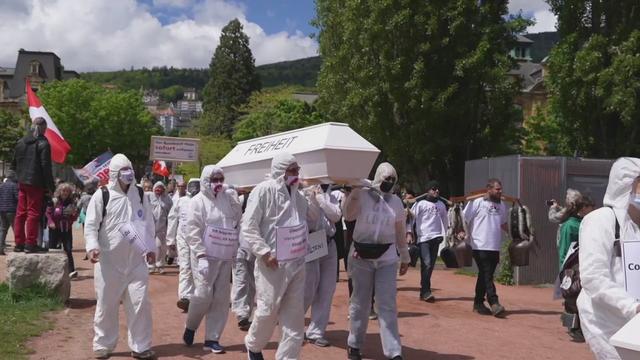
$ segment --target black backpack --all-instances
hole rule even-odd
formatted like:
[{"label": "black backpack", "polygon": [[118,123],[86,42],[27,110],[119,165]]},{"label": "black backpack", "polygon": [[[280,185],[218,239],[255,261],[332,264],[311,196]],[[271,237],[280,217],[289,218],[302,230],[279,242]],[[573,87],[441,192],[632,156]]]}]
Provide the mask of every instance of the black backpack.
[{"label": "black backpack", "polygon": [[[576,248],[565,260],[559,273],[560,289],[564,302],[565,311],[574,314],[578,313],[577,304],[576,305],[577,298],[580,293],[582,288],[580,279],[579,262],[579,245],[575,244]],[[615,231],[614,252],[616,257],[621,257],[620,234],[620,226],[618,221],[614,214],[615,222]]]},{"label": "black backpack", "polygon": [[[99,229],[102,228],[102,224],[107,212],[107,206],[110,198],[110,194],[108,188],[105,186],[101,186],[100,188],[102,192],[103,205],[102,212],[102,218]],[[138,191],[141,205],[143,205],[144,192],[143,188],[137,185],[135,185]]]}]

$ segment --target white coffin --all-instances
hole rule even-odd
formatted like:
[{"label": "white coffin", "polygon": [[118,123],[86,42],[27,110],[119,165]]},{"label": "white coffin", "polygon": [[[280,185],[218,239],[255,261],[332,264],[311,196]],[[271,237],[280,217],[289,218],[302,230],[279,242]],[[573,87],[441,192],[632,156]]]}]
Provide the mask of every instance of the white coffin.
[{"label": "white coffin", "polygon": [[637,315],[611,337],[610,344],[614,346],[623,360],[640,360],[640,315]]},{"label": "white coffin", "polygon": [[224,169],[226,182],[240,188],[251,188],[264,180],[266,175],[270,173],[271,161],[276,154],[283,152],[289,152],[296,156],[298,163],[301,168],[301,177],[311,183],[360,184],[360,179],[367,178],[380,151],[346,124],[340,123],[324,123],[308,127],[240,142],[217,164]]}]

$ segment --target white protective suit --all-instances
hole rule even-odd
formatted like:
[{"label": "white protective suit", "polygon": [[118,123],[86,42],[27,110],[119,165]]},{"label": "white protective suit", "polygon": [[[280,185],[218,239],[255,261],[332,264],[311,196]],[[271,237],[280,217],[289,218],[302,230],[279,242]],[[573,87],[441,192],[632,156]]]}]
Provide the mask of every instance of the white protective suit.
[{"label": "white protective suit", "polygon": [[203,275],[200,271],[193,271],[195,286],[195,291],[190,301],[186,325],[188,329],[195,331],[206,314],[205,340],[218,342],[227,320],[230,304],[230,286],[232,259],[222,260],[208,256],[207,249],[203,240],[207,226],[214,226],[227,229],[237,229],[241,219],[241,208],[236,191],[232,189],[227,189],[215,194],[210,183],[210,178],[214,173],[222,174],[222,169],[214,165],[206,165],[202,172],[200,182],[200,192],[191,199],[187,221],[187,241],[194,253],[196,258],[208,258],[208,273]]},{"label": "white protective suit", "polygon": [[232,299],[232,310],[239,321],[243,319],[249,320],[254,309],[255,295],[255,279],[254,274],[256,257],[252,254],[250,250],[240,247],[238,251],[234,264],[233,271],[233,279],[231,295]]},{"label": "white protective suit", "polygon": [[328,254],[321,258],[306,263],[305,295],[304,299],[305,313],[311,306],[311,321],[306,332],[306,338],[313,339],[324,338],[325,331],[329,320],[332,300],[336,288],[337,268],[337,251],[335,239],[336,230],[335,223],[341,219],[342,215],[338,199],[328,192],[323,192],[319,186],[315,186],[307,192],[307,196],[310,200],[309,211],[318,214],[313,216],[318,218],[314,225],[309,224],[309,232],[322,230],[326,232],[327,238]]},{"label": "white protective suit", "polygon": [[407,243],[405,239],[406,215],[402,202],[398,197],[390,193],[383,193],[380,189],[380,184],[388,177],[392,176],[397,180],[397,173],[390,163],[382,163],[377,168],[371,188],[354,189],[344,202],[343,213],[346,221],[356,221],[353,237],[354,242],[385,244],[393,244],[379,259],[365,259],[354,256],[354,244],[350,248],[348,270],[354,286],[350,304],[350,331],[347,344],[352,348],[362,349],[366,333],[371,306],[371,294],[375,289],[375,299],[380,327],[380,333],[384,356],[390,359],[401,355],[401,345],[398,327],[396,298],[397,288],[398,252],[402,263],[408,264],[410,260]]},{"label": "white protective suit", "polygon": [[[193,256],[191,249],[186,240],[187,220],[187,215],[189,211],[189,207],[190,201],[195,194],[187,193],[187,195],[180,197],[173,204],[168,217],[167,246],[176,246],[178,254],[179,278],[178,287],[178,299],[190,299],[195,289],[192,270]],[[201,181],[198,179],[191,179],[189,183]]]},{"label": "white protective suit", "polygon": [[627,213],[633,183],[640,174],[640,158],[620,158],[613,165],[610,173],[608,185],[603,202],[605,206],[590,213],[582,219],[579,236],[579,259],[582,290],[577,301],[583,334],[592,351],[598,359],[616,359],[620,358],[613,346],[609,344],[609,338],[636,315],[638,302],[625,291],[622,258],[615,255],[614,247],[615,235],[615,218],[619,221],[621,241],[640,239],[640,232],[637,225],[632,221]]},{"label": "white protective suit", "polygon": [[139,353],[150,349],[152,336],[152,318],[151,305],[148,295],[148,274],[144,255],[120,235],[119,230],[122,225],[135,221],[142,221],[146,227],[146,243],[153,243],[154,225],[151,205],[143,198],[144,204],[142,204],[137,187],[133,182],[125,194],[118,183],[119,169],[132,166],[130,162],[123,154],[116,154],[111,160],[109,167],[109,199],[106,209],[106,215],[103,214],[103,196],[100,190],[95,192],[88,205],[84,231],[87,252],[96,249],[100,250],[99,261],[94,268],[94,283],[97,302],[94,320],[95,336],[93,342],[93,351],[106,349],[110,352],[114,350],[118,341],[119,321],[119,303],[123,303],[127,319],[128,343],[131,350]]},{"label": "white protective suit", "polygon": [[[155,266],[159,268],[163,267],[165,263],[165,257],[167,253],[167,239],[168,215],[172,206],[172,200],[165,192],[160,196],[158,196],[153,192],[148,194],[149,201],[153,210],[153,217],[155,224],[155,238],[157,250],[157,256]],[[164,184],[159,181],[154,184],[153,190],[155,191],[159,186],[165,188]]]},{"label": "white protective suit", "polygon": [[290,187],[290,194],[285,182],[285,171],[289,165],[296,163],[295,157],[287,153],[280,153],[273,158],[271,169],[272,179],[263,181],[250,193],[247,206],[242,219],[242,236],[256,257],[255,272],[257,306],[251,326],[245,340],[245,344],[249,351],[259,354],[269,341],[277,322],[281,327],[281,337],[276,355],[277,360],[288,360],[299,359],[303,339],[304,319],[305,257],[280,263],[277,269],[268,268],[261,257],[270,253],[275,257],[276,235],[276,226],[292,226],[300,224],[306,220],[308,204],[304,196],[298,189],[297,183]]}]

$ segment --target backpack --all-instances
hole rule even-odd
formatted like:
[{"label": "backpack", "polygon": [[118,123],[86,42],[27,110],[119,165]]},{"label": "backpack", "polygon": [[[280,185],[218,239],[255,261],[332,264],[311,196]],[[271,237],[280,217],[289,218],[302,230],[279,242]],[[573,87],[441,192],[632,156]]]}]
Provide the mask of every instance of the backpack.
[{"label": "backpack", "polygon": [[[577,298],[580,293],[582,288],[580,279],[579,262],[579,244],[575,244],[572,250],[565,259],[559,274],[560,285],[560,289],[564,302],[565,311],[569,313],[576,314],[578,313],[577,304],[576,305]],[[615,230],[614,253],[616,257],[621,257],[620,236],[620,226],[616,217]]]},{"label": "backpack", "polygon": [[[99,229],[103,228],[102,227],[102,224],[107,212],[107,206],[110,198],[110,194],[109,191],[106,186],[102,186],[100,187],[102,194],[103,203],[102,214],[102,218]],[[138,191],[140,199],[140,204],[143,205],[144,191],[141,186],[135,185]]]}]

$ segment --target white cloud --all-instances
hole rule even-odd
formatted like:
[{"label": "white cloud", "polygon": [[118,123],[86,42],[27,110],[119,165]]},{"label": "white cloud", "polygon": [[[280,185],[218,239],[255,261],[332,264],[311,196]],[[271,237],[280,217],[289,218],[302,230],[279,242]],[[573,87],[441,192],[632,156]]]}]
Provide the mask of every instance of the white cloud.
[{"label": "white cloud", "polygon": [[181,8],[188,7],[193,2],[190,0],[153,0],[153,5],[157,7],[172,7]]},{"label": "white cloud", "polygon": [[557,21],[555,15],[549,11],[538,11],[533,14],[533,19],[537,22],[526,30],[530,33],[534,33],[552,31],[556,31],[556,23]]},{"label": "white cloud", "polygon": [[88,1],[66,0],[3,0],[0,4],[0,60],[0,66],[14,66],[19,48],[42,51],[52,51],[58,54],[66,68],[80,71],[99,70],[103,71],[142,66],[207,67],[219,39],[222,27],[235,17],[243,23],[245,32],[250,38],[250,45],[258,65],[276,61],[289,60],[317,55],[318,43],[299,32],[268,34],[257,24],[248,21],[245,16],[246,8],[234,2],[221,0],[154,0],[154,5],[171,6],[187,6],[183,15],[175,16],[167,23],[162,23],[152,7],[140,4],[133,0],[98,0]]},{"label": "white cloud", "polygon": [[549,5],[543,0],[511,0],[508,5],[510,14],[516,14],[520,12],[526,17],[532,18],[536,21],[535,25],[528,28],[526,32],[533,33],[551,31],[555,31],[556,19],[555,15],[551,13]]}]

